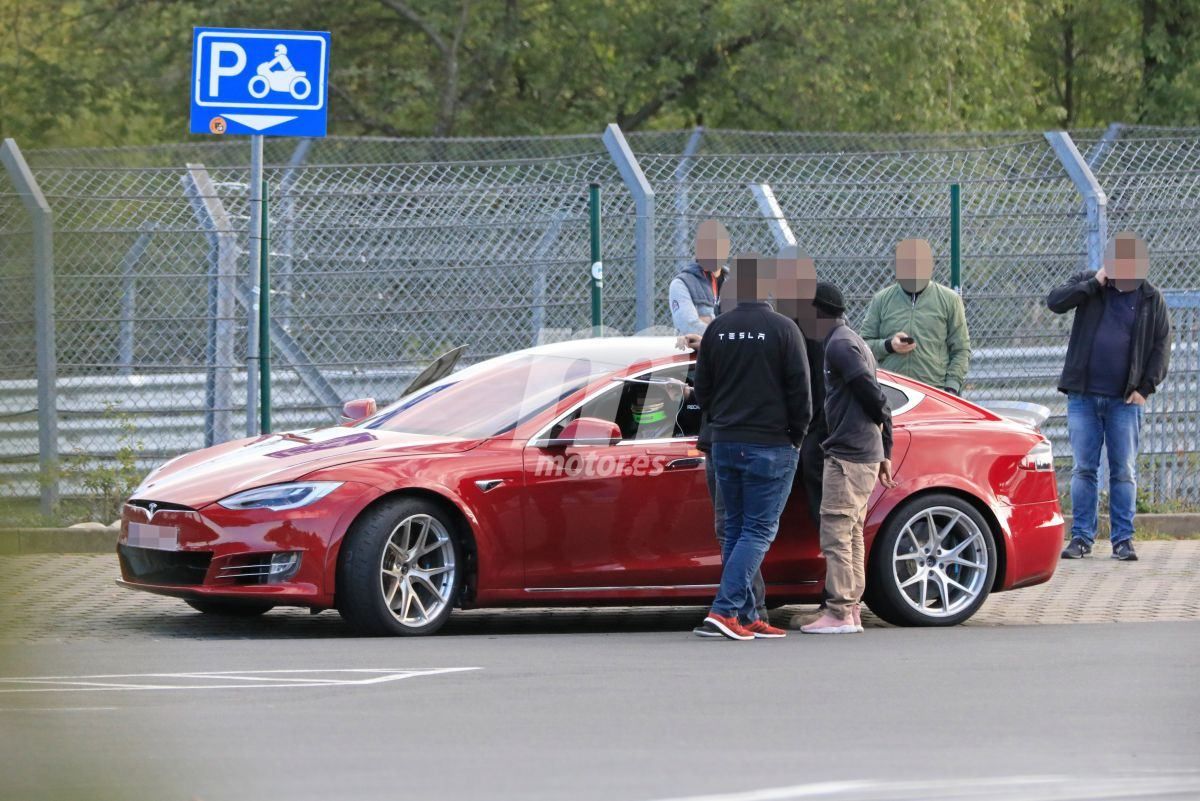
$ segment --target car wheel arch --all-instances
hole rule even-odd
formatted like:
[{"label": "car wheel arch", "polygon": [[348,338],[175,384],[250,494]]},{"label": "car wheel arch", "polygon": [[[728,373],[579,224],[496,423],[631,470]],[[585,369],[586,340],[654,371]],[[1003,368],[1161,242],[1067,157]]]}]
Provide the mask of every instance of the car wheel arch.
[{"label": "car wheel arch", "polygon": [[380,495],[358,511],[329,555],[326,571],[328,580],[333,587],[336,605],[336,584],[335,580],[345,535],[359,519],[378,506],[402,498],[418,498],[426,500],[440,507],[456,523],[457,531],[461,538],[461,545],[466,561],[462,590],[459,602],[469,601],[474,598],[478,568],[478,552],[475,529],[468,515],[454,500],[439,492],[423,487],[404,487]]},{"label": "car wheel arch", "polygon": [[[1008,544],[998,517],[988,503],[977,495],[960,487],[943,485],[930,485],[896,500],[881,519],[873,522],[872,529],[874,533],[884,528],[894,517],[899,509],[915,499],[934,494],[944,494],[956,497],[971,505],[984,519],[988,526],[995,546],[997,563],[995,577],[990,591],[998,591],[1003,586],[1008,560]],[[870,550],[867,556],[868,566],[876,557],[878,538],[873,536]]]}]

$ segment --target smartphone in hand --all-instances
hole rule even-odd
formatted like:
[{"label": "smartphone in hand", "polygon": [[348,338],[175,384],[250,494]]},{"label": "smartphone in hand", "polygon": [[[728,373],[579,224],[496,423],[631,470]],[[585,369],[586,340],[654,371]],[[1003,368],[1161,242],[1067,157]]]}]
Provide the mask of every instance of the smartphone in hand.
[{"label": "smartphone in hand", "polygon": [[916,339],[910,336],[899,337],[899,341],[905,344],[915,344]]}]

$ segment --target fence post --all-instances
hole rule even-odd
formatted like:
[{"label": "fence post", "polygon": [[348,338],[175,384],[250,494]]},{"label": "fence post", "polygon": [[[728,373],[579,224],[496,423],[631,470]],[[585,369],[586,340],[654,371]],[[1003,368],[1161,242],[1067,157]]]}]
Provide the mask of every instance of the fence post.
[{"label": "fence post", "polygon": [[532,334],[532,346],[542,344],[544,330],[546,326],[545,320],[547,285],[547,266],[545,261],[560,233],[561,228],[566,218],[566,213],[560,210],[553,213],[547,228],[532,251],[532,259],[534,272],[532,290],[531,316]]},{"label": "fence post", "polygon": [[126,253],[121,263],[120,317],[118,335],[118,360],[120,373],[124,375],[132,375],[135,350],[136,285],[136,268],[149,244],[151,232],[156,226],[152,221],[141,225],[141,231],[133,244]]},{"label": "fence post", "polygon": [[749,188],[756,201],[760,212],[765,219],[770,229],[776,245],[777,250],[796,246],[797,240],[786,219],[769,184],[765,183],[749,183]]},{"label": "fence post", "polygon": [[258,406],[259,402],[259,339],[261,295],[267,289],[260,287],[262,247],[262,221],[266,212],[263,200],[263,135],[251,135],[251,163],[249,183],[249,227],[247,233],[247,248],[248,254],[247,283],[250,300],[246,331],[246,407],[245,426],[246,436],[253,436],[259,432]]},{"label": "fence post", "polygon": [[276,299],[276,316],[280,319],[282,327],[287,330],[291,312],[291,292],[293,265],[295,200],[292,190],[298,175],[297,170],[305,161],[314,140],[305,138],[301,140],[294,149],[281,178],[278,199],[283,227],[278,236],[280,243],[278,265],[273,279]]},{"label": "fence post", "polygon": [[619,126],[610,122],[603,135],[603,141],[623,180],[633,196],[636,210],[635,233],[635,328],[638,332],[649,328],[653,321],[653,306],[655,290],[655,193],[640,167]]},{"label": "fence post", "polygon": [[680,163],[676,168],[674,177],[676,186],[675,193],[676,226],[674,248],[677,272],[686,268],[691,261],[693,253],[690,245],[692,234],[688,221],[689,198],[687,181],[689,176],[692,158],[698,149],[705,129],[701,125],[692,130],[681,156]]},{"label": "fence post", "polygon": [[589,233],[591,308],[592,333],[595,338],[601,336],[602,328],[603,265],[601,251],[601,223],[600,184],[594,182],[589,185]]},{"label": "fence post", "polygon": [[37,378],[40,509],[43,516],[50,517],[57,506],[59,490],[57,411],[57,376],[52,212],[15,140],[7,137],[0,148],[0,160],[8,172],[31,218],[33,238],[33,260],[35,303],[34,313]]},{"label": "fence post", "polygon": [[1122,123],[1111,123],[1107,128],[1093,152],[1088,156],[1087,161],[1089,168],[1094,170],[1102,161],[1114,142],[1119,138],[1121,133],[1126,126]]},{"label": "fence post", "polygon": [[236,310],[237,247],[233,228],[204,165],[188,163],[184,183],[197,218],[209,232],[214,245],[209,267],[207,371],[206,378],[205,441],[206,447],[232,439],[232,374],[234,355],[233,327]]},{"label": "fence post", "polygon": [[960,295],[962,294],[961,275],[961,195],[960,184],[956,183],[950,185],[950,272],[951,288]]},{"label": "fence post", "polygon": [[1108,238],[1107,225],[1107,198],[1105,193],[1068,133],[1064,131],[1052,131],[1044,135],[1084,200],[1087,223],[1087,269],[1098,270],[1103,266],[1103,257]]}]

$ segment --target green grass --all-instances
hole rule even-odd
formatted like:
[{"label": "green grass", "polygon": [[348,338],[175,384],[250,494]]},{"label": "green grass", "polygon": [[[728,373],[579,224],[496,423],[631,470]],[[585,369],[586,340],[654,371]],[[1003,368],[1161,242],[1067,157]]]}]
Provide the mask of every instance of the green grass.
[{"label": "green grass", "polygon": [[[87,499],[69,498],[61,499],[56,513],[49,519],[43,517],[40,511],[40,501],[35,498],[0,498],[0,528],[9,528],[64,527],[76,523],[92,521],[92,502]],[[112,519],[95,522],[110,523]]]}]

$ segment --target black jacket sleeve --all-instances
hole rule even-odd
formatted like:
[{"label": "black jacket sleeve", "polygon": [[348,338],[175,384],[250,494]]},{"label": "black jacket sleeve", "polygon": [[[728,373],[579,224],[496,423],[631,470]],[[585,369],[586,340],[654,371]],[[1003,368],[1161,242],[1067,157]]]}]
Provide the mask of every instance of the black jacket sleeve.
[{"label": "black jacket sleeve", "polygon": [[885,396],[878,384],[869,374],[863,374],[851,380],[847,386],[870,419],[882,427],[884,458],[890,459],[892,450],[893,438],[891,412]]},{"label": "black jacket sleeve", "polygon": [[1066,283],[1050,291],[1047,297],[1047,305],[1049,310],[1057,314],[1062,314],[1075,308],[1100,291],[1101,286],[1095,277],[1095,272],[1085,271],[1076,274]]},{"label": "black jacket sleeve", "polygon": [[1157,386],[1165,379],[1168,369],[1171,345],[1171,329],[1168,308],[1160,291],[1155,297],[1155,326],[1150,354],[1146,362],[1141,381],[1136,389],[1144,398],[1156,391]]},{"label": "black jacket sleeve", "polygon": [[793,444],[798,447],[802,442],[812,419],[812,400],[810,392],[810,369],[803,336],[794,322],[785,319],[787,324],[787,334],[783,339],[785,350],[784,355],[784,392],[787,412],[789,435]]},{"label": "black jacket sleeve", "polygon": [[885,418],[891,418],[887,412],[887,404],[886,397],[877,383],[870,374],[863,374],[849,381],[847,386],[870,419],[877,424],[883,424]]}]

